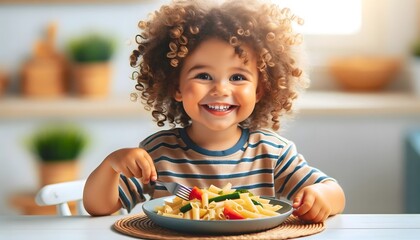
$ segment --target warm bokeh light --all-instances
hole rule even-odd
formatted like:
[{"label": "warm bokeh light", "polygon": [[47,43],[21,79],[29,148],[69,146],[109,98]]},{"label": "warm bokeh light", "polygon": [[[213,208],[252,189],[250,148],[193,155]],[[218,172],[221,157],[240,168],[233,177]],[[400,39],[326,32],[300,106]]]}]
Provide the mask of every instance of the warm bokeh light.
[{"label": "warm bokeh light", "polygon": [[362,21],[362,7],[361,0],[279,0],[275,1],[281,6],[286,6],[290,8],[292,12],[305,20],[305,23],[302,28],[302,32],[308,34],[352,34],[357,32],[360,30]]}]

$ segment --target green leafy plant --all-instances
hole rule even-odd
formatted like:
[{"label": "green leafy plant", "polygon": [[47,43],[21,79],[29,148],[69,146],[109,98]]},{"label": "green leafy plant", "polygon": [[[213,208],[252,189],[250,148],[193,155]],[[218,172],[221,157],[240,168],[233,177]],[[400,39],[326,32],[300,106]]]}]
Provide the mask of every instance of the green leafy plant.
[{"label": "green leafy plant", "polygon": [[413,56],[418,57],[420,58],[420,38],[418,39],[413,43],[412,48],[412,52]]},{"label": "green leafy plant", "polygon": [[53,162],[76,161],[86,146],[88,141],[86,133],[81,129],[75,126],[61,125],[56,125],[52,126],[46,126],[39,129],[28,139],[29,149],[43,162]]},{"label": "green leafy plant", "polygon": [[71,39],[68,45],[68,51],[70,56],[73,61],[81,63],[96,62],[105,62],[110,60],[113,55],[115,51],[115,45],[114,40],[112,37],[102,34],[92,33],[84,35]]}]

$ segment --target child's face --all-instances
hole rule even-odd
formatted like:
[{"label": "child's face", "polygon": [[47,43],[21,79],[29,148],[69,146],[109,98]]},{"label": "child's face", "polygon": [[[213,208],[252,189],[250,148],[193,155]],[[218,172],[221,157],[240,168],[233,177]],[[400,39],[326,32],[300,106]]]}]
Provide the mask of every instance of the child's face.
[{"label": "child's face", "polygon": [[200,126],[217,131],[224,130],[232,127],[237,128],[238,124],[246,119],[250,116],[259,97],[257,97],[258,73],[255,54],[249,47],[241,46],[247,53],[248,61],[246,64],[234,51],[233,47],[227,43],[218,39],[212,38],[203,42],[187,57],[181,70],[179,88],[175,95],[176,100],[182,102],[186,112],[192,120],[193,125]]}]

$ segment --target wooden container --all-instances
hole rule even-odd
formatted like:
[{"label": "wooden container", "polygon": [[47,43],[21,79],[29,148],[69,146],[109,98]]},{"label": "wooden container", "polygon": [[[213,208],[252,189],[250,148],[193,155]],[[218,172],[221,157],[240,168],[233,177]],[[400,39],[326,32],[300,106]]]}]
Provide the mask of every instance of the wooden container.
[{"label": "wooden container", "polygon": [[90,63],[78,64],[74,65],[73,69],[74,73],[74,77],[73,81],[76,95],[81,97],[92,98],[103,98],[108,96],[111,82],[112,68],[111,64],[107,62],[102,62],[100,63]]},{"label": "wooden container", "polygon": [[24,96],[29,97],[45,98],[60,97],[66,93],[67,89],[66,83],[67,73],[67,61],[63,55],[57,52],[54,45],[56,41],[57,27],[56,23],[50,23],[47,28],[46,34],[44,38],[35,42],[33,48],[33,56],[23,65],[22,74],[21,90]]},{"label": "wooden container", "polygon": [[37,59],[28,62],[24,65],[22,73],[22,79],[21,90],[23,95],[27,97],[48,98],[59,97],[63,96],[66,92],[67,88],[66,89],[65,73],[65,69],[62,63],[55,59]]},{"label": "wooden container", "polygon": [[389,57],[348,57],[350,58],[335,59],[330,62],[329,70],[335,80],[343,89],[351,91],[376,91],[384,89],[395,77],[400,68],[400,62],[398,59]]}]

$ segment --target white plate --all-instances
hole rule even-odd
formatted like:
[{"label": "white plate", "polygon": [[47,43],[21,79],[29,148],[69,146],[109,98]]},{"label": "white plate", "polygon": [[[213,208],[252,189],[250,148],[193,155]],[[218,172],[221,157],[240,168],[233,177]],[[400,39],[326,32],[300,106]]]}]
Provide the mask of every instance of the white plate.
[{"label": "white plate", "polygon": [[232,220],[221,221],[211,220],[195,220],[171,218],[159,215],[155,212],[155,207],[163,205],[165,200],[171,200],[174,196],[170,197],[159,198],[145,202],[142,206],[144,212],[153,222],[162,227],[177,231],[184,232],[207,234],[244,233],[262,231],[278,226],[290,216],[293,210],[292,206],[287,202],[271,198],[261,197],[263,198],[270,199],[270,203],[274,205],[282,205],[281,209],[277,211],[279,214],[278,216],[256,219]]}]

